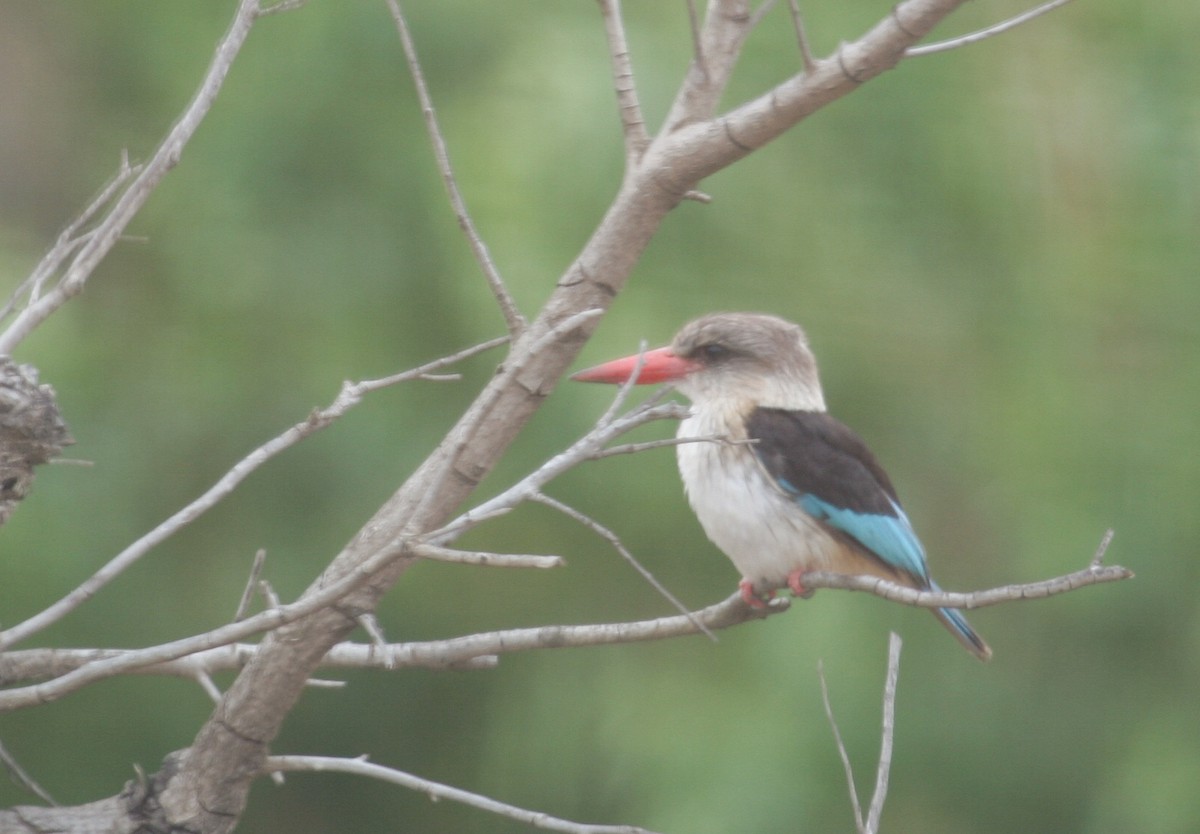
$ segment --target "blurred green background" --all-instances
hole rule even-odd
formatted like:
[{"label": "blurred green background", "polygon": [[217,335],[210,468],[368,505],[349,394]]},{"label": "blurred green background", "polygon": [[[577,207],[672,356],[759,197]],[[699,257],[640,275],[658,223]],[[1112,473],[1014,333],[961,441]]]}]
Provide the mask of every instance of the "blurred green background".
[{"label": "blurred green background", "polygon": [[[713,204],[684,203],[669,217],[579,364],[667,341],[686,318],[717,309],[767,310],[802,322],[811,333],[832,411],[863,434],[893,475],[943,586],[963,590],[1050,577],[1083,567],[1108,526],[1117,531],[1108,559],[1137,571],[1136,581],[971,615],[997,654],[986,668],[968,657],[924,612],[828,590],[779,617],[704,639],[506,657],[496,671],[352,673],[344,690],[311,690],[290,717],[275,752],[359,756],[572,820],[635,824],[674,834],[853,830],[843,776],[821,707],[816,665],[823,658],[835,708],[865,793],[874,767],[888,629],[904,635],[894,766],[883,830],[895,832],[1194,832],[1200,829],[1200,512],[1200,81],[1195,0],[1090,0],[968,49],[911,61],[816,115],[774,144],[703,184]],[[385,375],[501,333],[502,322],[446,204],[393,26],[382,2],[314,2],[258,24],[207,122],[83,295],[47,322],[18,351],[56,389],[85,466],[50,466],[0,535],[0,620],[9,625],[43,608],[203,489],[249,450],[332,398],[343,379]],[[596,224],[620,182],[621,144],[600,18],[591,3],[410,2],[408,11],[463,189],[479,226],[525,312],[534,313]],[[4,1],[0,6],[0,264],[7,293],[116,167],[121,149],[145,159],[190,98],[232,11],[232,3]],[[158,550],[35,645],[140,646],[212,628],[231,617],[256,548],[268,549],[267,576],[285,599],[298,593],[438,440],[500,360],[498,352],[466,363],[461,384],[418,383],[373,395],[345,420],[257,472],[233,497]],[[670,614],[670,608],[601,541],[543,507],[529,507],[472,535],[463,545],[567,556],[566,569],[520,573],[427,563],[410,570],[379,611],[390,640],[427,639],[519,625],[599,622]],[[98,685],[44,708],[0,717],[0,739],[62,803],[96,800],[187,743],[212,706],[188,681],[128,678]],[[724,598],[738,579],[687,510],[669,449],[592,464],[555,482],[549,492],[613,527],[663,582],[693,607]],[[355,777],[293,774],[284,786],[257,784],[241,831],[525,831],[516,823]],[[658,125],[690,56],[682,3],[627,2],[629,37],[650,125]],[[478,495],[494,493],[579,436],[608,404],[608,389],[563,384]],[[727,103],[738,103],[798,69],[789,16],[779,7],[753,36]],[[804,3],[814,49],[825,55],[887,13],[891,4]],[[936,34],[958,34],[1022,11],[1024,2],[991,0],[967,5]],[[0,807],[33,801],[0,779]]]}]

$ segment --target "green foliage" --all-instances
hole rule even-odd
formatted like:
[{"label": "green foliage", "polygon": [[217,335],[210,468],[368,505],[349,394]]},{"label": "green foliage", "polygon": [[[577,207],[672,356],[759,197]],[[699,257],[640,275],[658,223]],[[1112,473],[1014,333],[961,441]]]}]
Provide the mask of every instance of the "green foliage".
[{"label": "green foliage", "polygon": [[[976,665],[923,613],[833,591],[721,638],[508,657],[495,672],[351,673],[347,690],[313,690],[292,715],[274,751],[356,755],[567,818],[636,824],[681,834],[852,830],[852,817],[815,675],[821,657],[862,790],[874,771],[887,628],[903,633],[896,758],[884,831],[1193,832],[1199,827],[1200,611],[1196,604],[1200,425],[1200,188],[1194,4],[1093,0],[972,48],[905,63],[705,185],[712,205],[683,204],[668,220],[584,358],[588,362],[666,341],[686,317],[717,309],[767,310],[805,323],[821,360],[831,409],[865,436],[891,471],[943,585],[960,590],[1044,578],[1083,566],[1107,526],[1118,532],[1109,557],[1137,571],[1137,581],[973,614],[997,654],[990,667]],[[57,388],[84,467],[52,466],[0,535],[0,620],[8,625],[40,609],[210,484],[247,451],[333,397],[342,379],[381,376],[500,333],[503,325],[443,196],[393,28],[382,3],[318,3],[259,23],[208,121],[130,231],[82,296],[40,329],[19,354]],[[587,237],[620,184],[621,146],[602,32],[593,4],[414,4],[411,20],[467,202],[521,305],[532,313]],[[231,4],[155,3],[86,4],[42,1],[0,7],[0,263],[20,277],[116,165],[121,148],[144,159],[194,91]],[[230,617],[255,549],[268,549],[267,576],[283,597],[295,596],[434,445],[498,361],[498,354],[467,363],[461,384],[419,383],[373,396],[346,420],[254,475],[235,496],[41,639],[56,645],[137,646],[210,628]],[[564,555],[570,566],[553,573],[513,573],[427,563],[412,570],[386,601],[380,619],[391,640],[426,639],[500,627],[655,616],[669,610],[603,542],[538,506],[472,534],[472,546]],[[0,718],[0,739],[64,803],[97,799],[188,742],[211,708],[195,686],[178,681],[128,679],[104,684],[49,707]],[[564,477],[550,491],[609,525],[684,600],[699,607],[731,592],[737,575],[703,536],[683,501],[669,451],[605,461]],[[515,831],[517,824],[349,777],[301,775],[255,787],[245,831]],[[690,54],[682,6],[628,3],[632,53],[652,129],[658,125]],[[611,392],[563,384],[480,494],[496,491],[577,437],[603,409]],[[728,104],[756,94],[799,68],[786,10],[777,8],[753,39]],[[809,11],[814,47],[824,55],[887,10],[826,2]],[[964,8],[956,32],[1002,18],[1015,7],[995,2]],[[29,801],[0,782],[0,806]]]}]

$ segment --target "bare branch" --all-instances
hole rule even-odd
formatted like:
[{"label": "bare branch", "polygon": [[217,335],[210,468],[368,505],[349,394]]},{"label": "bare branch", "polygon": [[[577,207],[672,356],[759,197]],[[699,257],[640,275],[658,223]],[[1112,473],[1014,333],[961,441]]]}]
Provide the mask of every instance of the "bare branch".
[{"label": "bare branch", "polygon": [[884,690],[881,744],[874,791],[868,815],[864,818],[854,778],[852,765],[833,712],[823,665],[818,661],[818,675],[826,717],[832,731],[837,749],[842,763],[855,820],[856,830],[861,834],[878,834],[879,821],[886,798],[892,756],[895,722],[895,703],[902,641],[893,631],[889,638],[889,656]]},{"label": "bare branch", "polygon": [[520,504],[533,498],[545,484],[564,472],[599,453],[608,442],[638,426],[660,419],[678,419],[687,413],[687,409],[676,403],[656,404],[652,398],[620,417],[601,422],[568,449],[552,458],[536,470],[508,489],[461,515],[441,528],[422,537],[421,542],[443,545],[486,520],[507,513]]},{"label": "bare branch", "polygon": [[993,26],[959,37],[927,45],[909,47],[904,53],[906,57],[915,57],[948,51],[973,44],[1008,31],[1069,3],[1072,0],[1050,0],[1042,5]]},{"label": "bare branch", "polygon": [[306,5],[307,0],[279,0],[272,5],[260,7],[259,16],[265,16],[294,10]]},{"label": "bare branch", "polygon": [[470,215],[458,186],[449,157],[447,146],[442,133],[408,25],[398,0],[387,0],[401,43],[421,106],[436,161],[449,197],[450,204],[458,222],[499,306],[511,337],[515,338],[525,329],[527,322],[521,314]]},{"label": "bare branch", "polygon": [[1110,528],[1104,534],[1090,563],[1091,568],[1100,568],[1103,563],[1104,557],[1116,531]]},{"label": "bare branch", "polygon": [[45,294],[24,308],[0,337],[0,355],[12,354],[17,346],[43,321],[81,291],[96,267],[109,252],[167,172],[178,163],[184,149],[211,107],[259,12],[258,0],[240,0],[231,25],[217,49],[197,93],[153,155],[113,205],[99,225],[91,232],[57,284]]},{"label": "bare branch", "polygon": [[461,803],[541,829],[576,834],[655,834],[645,829],[629,826],[599,825],[571,822],[540,812],[527,810],[458,788],[435,782],[398,770],[371,763],[363,756],[355,759],[320,756],[285,755],[266,757],[263,768],[264,772],[341,772],[377,779],[426,794],[433,800],[448,800]]},{"label": "bare branch", "polygon": [[799,5],[798,0],[789,0],[789,5],[795,31],[805,73],[810,73],[814,71],[816,66],[816,61],[812,53],[805,26]]},{"label": "bare branch", "polygon": [[657,440],[611,446],[599,451],[591,456],[591,460],[598,460],[609,457],[627,454],[633,454],[664,447],[673,447],[689,443],[711,442],[726,445],[752,445],[755,441],[751,439],[734,439],[724,435],[703,435],[705,436],[664,438]]},{"label": "bare branch", "polygon": [[866,823],[866,831],[870,834],[876,834],[887,794],[893,747],[895,724],[895,708],[902,641],[897,633],[891,632],[889,638],[889,650],[887,672],[884,691],[881,744],[874,791]]},{"label": "bare branch", "polygon": [[155,547],[209,510],[234,491],[242,481],[272,458],[316,432],[329,426],[362,400],[364,394],[389,385],[420,378],[428,373],[505,343],[507,338],[501,337],[466,349],[405,372],[381,379],[344,384],[334,402],[324,409],[315,410],[304,420],[255,450],[240,461],[203,494],[133,543],[63,598],[32,617],[0,633],[0,652],[56,622],[77,608]]},{"label": "bare branch", "polygon": [[563,566],[565,562],[560,556],[546,555],[507,554],[479,551],[466,551],[425,544],[415,546],[409,551],[414,555],[437,561],[474,565],[525,568],[551,568]]},{"label": "bare branch", "polygon": [[865,834],[865,829],[861,806],[858,796],[851,762],[834,715],[822,661],[818,661],[818,675],[826,717],[833,733],[835,742],[844,770],[858,834]]},{"label": "bare branch", "polygon": [[[372,669],[390,671],[403,668],[446,669],[474,669],[493,668],[497,663],[494,655],[483,655],[446,662],[427,647],[435,644],[389,643],[370,617],[362,617],[360,623],[372,639],[371,643],[343,642],[335,645],[319,663],[320,669]],[[12,686],[54,679],[93,663],[114,659],[145,650],[96,648],[40,649],[6,651],[0,658],[0,686]],[[181,657],[126,669],[118,674],[177,677],[197,680],[203,686],[202,677],[241,669],[261,650],[258,644],[238,642],[194,652]]]},{"label": "bare branch", "polygon": [[1090,566],[1077,572],[1034,583],[1010,585],[971,593],[920,591],[870,576],[849,576],[826,572],[804,573],[802,581],[806,589],[831,588],[855,591],[864,591],[894,602],[925,608],[945,607],[967,609],[980,608],[1013,601],[1038,599],[1072,591],[1086,586],[1134,578],[1134,572],[1119,566],[1094,567]]},{"label": "bare branch", "polygon": [[777,4],[777,0],[764,0],[761,4],[753,13],[750,18],[750,28],[754,30],[762,21],[773,9]]},{"label": "bare branch", "polygon": [[90,238],[91,232],[80,235],[80,231],[97,214],[103,209],[129,180],[141,172],[142,166],[130,166],[127,153],[122,151],[117,172],[71,223],[60,233],[54,245],[43,257],[34,270],[14,291],[8,302],[0,310],[0,319],[6,318],[18,305],[19,298],[28,291],[28,303],[36,302],[40,297],[46,281],[59,271],[64,261]]},{"label": "bare branch", "polygon": [[266,550],[260,548],[255,554],[247,581],[233,618],[234,623],[245,617],[265,563]]},{"label": "bare branch", "polygon": [[549,497],[538,491],[531,495],[531,499],[550,507],[578,522],[606,540],[618,553],[629,564],[662,596],[672,605],[691,620],[701,632],[716,643],[716,636],[702,624],[674,594],[669,591],[650,571],[641,564],[625,546],[618,535],[589,516],[563,503]]},{"label": "bare branch", "polygon": [[274,606],[239,622],[227,624],[205,633],[142,649],[126,651],[94,661],[43,684],[0,691],[0,713],[54,701],[97,681],[229,644],[257,634],[276,629],[329,606],[370,579],[374,573],[404,555],[403,551],[389,550],[379,552],[340,578],[290,604]]},{"label": "bare branch", "polygon": [[621,11],[620,0],[598,0],[604,21],[610,56],[614,85],[617,97],[624,139],[627,167],[632,168],[637,164],[650,141],[640,103]]},{"label": "bare branch", "polygon": [[28,774],[11,753],[7,749],[0,741],[0,763],[8,773],[10,777],[15,783],[36,796],[48,805],[53,806],[60,805],[41,785]]},{"label": "bare branch", "polygon": [[690,31],[692,40],[693,54],[693,59],[702,71],[705,63],[701,36],[701,24],[699,14],[696,5],[696,0],[686,0]]}]

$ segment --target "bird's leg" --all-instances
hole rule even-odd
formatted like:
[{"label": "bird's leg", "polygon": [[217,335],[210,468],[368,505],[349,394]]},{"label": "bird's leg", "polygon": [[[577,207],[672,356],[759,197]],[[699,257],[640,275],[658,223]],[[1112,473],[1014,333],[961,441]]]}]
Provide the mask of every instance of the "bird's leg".
[{"label": "bird's leg", "polygon": [[754,583],[747,579],[742,579],[739,584],[739,589],[742,600],[750,607],[758,609],[763,609],[767,607],[768,603],[775,595],[774,591],[769,590],[764,594],[760,594],[755,588]]},{"label": "bird's leg", "polygon": [[788,586],[792,591],[795,596],[807,599],[815,593],[815,589],[809,589],[805,587],[802,580],[804,573],[803,569],[798,569],[788,574],[787,581]]}]

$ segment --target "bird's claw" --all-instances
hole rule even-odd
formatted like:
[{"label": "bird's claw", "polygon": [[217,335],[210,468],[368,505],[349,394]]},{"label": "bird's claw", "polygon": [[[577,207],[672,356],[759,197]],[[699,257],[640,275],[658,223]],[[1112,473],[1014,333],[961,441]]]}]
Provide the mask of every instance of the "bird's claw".
[{"label": "bird's claw", "polygon": [[764,609],[768,607],[769,602],[775,595],[774,591],[768,591],[762,594],[756,591],[753,583],[748,580],[744,579],[739,584],[739,589],[742,600],[749,606],[756,609]]},{"label": "bird's claw", "polygon": [[807,599],[815,593],[815,589],[809,589],[802,583],[804,572],[801,570],[796,570],[789,574],[787,578],[787,584],[795,596]]}]

